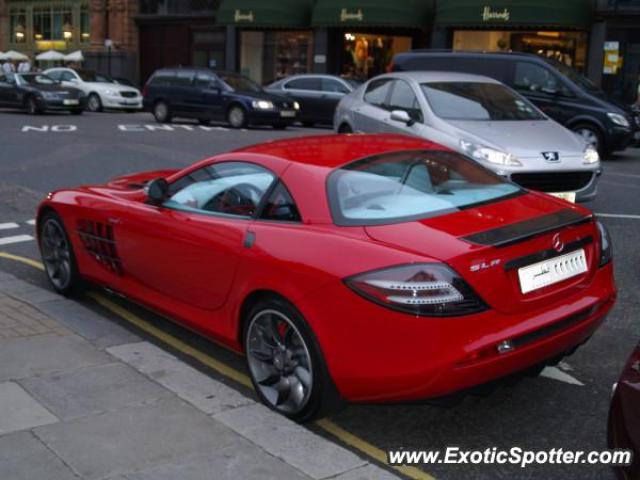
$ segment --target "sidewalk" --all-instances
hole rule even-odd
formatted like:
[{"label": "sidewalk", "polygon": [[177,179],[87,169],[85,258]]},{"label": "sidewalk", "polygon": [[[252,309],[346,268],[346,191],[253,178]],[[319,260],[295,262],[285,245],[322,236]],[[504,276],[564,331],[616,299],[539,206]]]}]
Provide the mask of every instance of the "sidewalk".
[{"label": "sidewalk", "polygon": [[67,480],[90,479],[120,480],[319,479],[354,480],[390,480],[397,477],[341,447],[274,413],[247,397],[191,367],[175,357],[79,304],[0,272],[0,478],[4,480]]}]

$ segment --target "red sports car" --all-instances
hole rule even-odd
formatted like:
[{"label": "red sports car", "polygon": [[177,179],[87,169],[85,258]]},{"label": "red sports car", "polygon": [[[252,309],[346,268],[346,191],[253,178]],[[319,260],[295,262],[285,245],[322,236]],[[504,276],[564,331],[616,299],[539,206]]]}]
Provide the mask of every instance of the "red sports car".
[{"label": "red sports car", "polygon": [[266,143],[215,156],[182,170],[156,171],[118,178],[106,184],[52,192],[39,208],[37,222],[41,252],[50,283],[62,294],[69,294],[87,279],[161,312],[246,355],[249,371],[259,396],[271,408],[301,422],[319,416],[344,400],[355,402],[395,402],[442,396],[544,364],[573,351],[596,331],[616,299],[609,235],[588,210],[507,182],[472,161],[437,144],[398,135],[313,136]]},{"label": "red sports car", "polygon": [[635,480],[640,479],[640,343],[629,359],[615,387],[611,402],[608,426],[609,447],[613,449],[630,449],[633,453],[632,465],[616,468],[616,472],[621,480]]}]

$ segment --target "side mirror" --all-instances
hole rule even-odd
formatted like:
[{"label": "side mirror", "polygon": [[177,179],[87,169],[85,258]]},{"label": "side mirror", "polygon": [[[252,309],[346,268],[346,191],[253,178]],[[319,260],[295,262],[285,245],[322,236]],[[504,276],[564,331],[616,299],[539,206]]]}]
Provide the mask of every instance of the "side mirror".
[{"label": "side mirror", "polygon": [[391,120],[403,123],[409,126],[413,125],[415,122],[407,112],[403,110],[393,110],[390,116]]},{"label": "side mirror", "polygon": [[148,202],[153,205],[159,205],[163,203],[168,196],[169,184],[165,178],[157,178],[152,180],[145,186],[144,190],[147,196]]}]

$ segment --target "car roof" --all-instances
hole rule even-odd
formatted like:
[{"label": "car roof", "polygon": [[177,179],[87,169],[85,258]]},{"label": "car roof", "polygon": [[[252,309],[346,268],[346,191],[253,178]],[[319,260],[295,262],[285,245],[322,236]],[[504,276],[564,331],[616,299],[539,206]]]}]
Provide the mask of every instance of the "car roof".
[{"label": "car roof", "polygon": [[412,80],[418,83],[431,82],[478,82],[500,84],[501,82],[486,76],[466,73],[441,71],[409,71],[407,72],[396,72],[375,77],[376,78],[382,78],[386,77],[393,78],[402,78]]},{"label": "car roof", "polygon": [[410,150],[449,150],[444,146],[415,137],[396,134],[365,134],[335,135],[320,135],[277,140],[246,147],[236,150],[238,152],[267,155],[284,159],[291,162],[322,167],[334,168],[359,159],[385,153]]},{"label": "car roof", "polygon": [[524,57],[544,61],[544,58],[537,54],[524,52],[508,51],[495,51],[473,50],[462,50],[440,49],[414,49],[409,51],[398,53],[396,57],[409,57],[413,55],[427,56],[431,55],[440,56],[449,56],[453,55],[458,56],[496,56],[506,58],[512,57],[519,58]]}]

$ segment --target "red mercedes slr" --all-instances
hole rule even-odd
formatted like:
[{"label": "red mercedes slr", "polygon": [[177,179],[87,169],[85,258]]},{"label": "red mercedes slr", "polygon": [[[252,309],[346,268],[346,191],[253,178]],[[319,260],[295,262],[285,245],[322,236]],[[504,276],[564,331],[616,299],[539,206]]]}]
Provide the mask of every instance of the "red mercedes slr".
[{"label": "red mercedes slr", "polygon": [[440,397],[523,371],[531,372],[573,351],[595,332],[616,299],[609,234],[587,209],[510,183],[473,161],[432,142],[396,135],[343,135],[310,137],[276,141],[221,154],[181,170],[157,171],[121,177],[106,184],[52,192],[38,209],[37,225],[43,262],[53,288],[68,296],[86,280],[120,293],[246,355],[249,372],[260,399],[271,408],[300,422],[319,417],[344,402],[398,402]]}]

